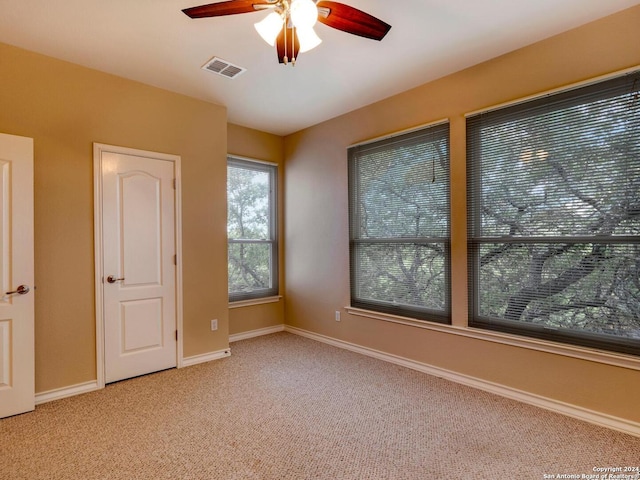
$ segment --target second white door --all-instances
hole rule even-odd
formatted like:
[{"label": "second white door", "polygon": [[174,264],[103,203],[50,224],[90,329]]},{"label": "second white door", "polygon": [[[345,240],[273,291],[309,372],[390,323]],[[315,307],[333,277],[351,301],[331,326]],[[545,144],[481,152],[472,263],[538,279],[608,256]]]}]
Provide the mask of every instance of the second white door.
[{"label": "second white door", "polygon": [[102,185],[102,278],[104,322],[104,363],[105,383],[112,382],[177,366],[176,277],[175,179],[174,162],[140,155],[112,152],[104,148],[98,148]]}]

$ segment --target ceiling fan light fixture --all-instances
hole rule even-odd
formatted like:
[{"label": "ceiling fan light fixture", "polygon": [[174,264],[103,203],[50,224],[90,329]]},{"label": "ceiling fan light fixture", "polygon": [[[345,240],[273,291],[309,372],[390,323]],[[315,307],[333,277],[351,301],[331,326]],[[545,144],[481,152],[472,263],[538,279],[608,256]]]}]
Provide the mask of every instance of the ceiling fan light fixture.
[{"label": "ceiling fan light fixture", "polygon": [[311,0],[293,0],[290,6],[290,17],[293,24],[297,29],[310,28],[316,24],[318,17],[318,10],[316,4]]},{"label": "ceiling fan light fixture", "polygon": [[272,12],[259,22],[254,24],[255,29],[260,35],[269,45],[274,46],[278,36],[283,27],[284,23],[282,16],[278,13],[274,11]]},{"label": "ceiling fan light fixture", "polygon": [[298,37],[300,48],[299,52],[302,53],[306,52],[318,46],[322,41],[316,33],[312,27],[307,27],[303,28],[297,28],[296,31]]},{"label": "ceiling fan light fixture", "polygon": [[259,22],[254,24],[255,29],[268,44],[276,47],[279,64],[294,65],[299,53],[308,51],[319,45],[322,41],[312,28],[319,21],[325,25],[347,33],[378,41],[382,40],[391,29],[391,25],[365,12],[340,2],[315,0],[219,0],[213,3],[189,8],[181,10],[190,18],[216,17],[268,10],[271,12]]}]

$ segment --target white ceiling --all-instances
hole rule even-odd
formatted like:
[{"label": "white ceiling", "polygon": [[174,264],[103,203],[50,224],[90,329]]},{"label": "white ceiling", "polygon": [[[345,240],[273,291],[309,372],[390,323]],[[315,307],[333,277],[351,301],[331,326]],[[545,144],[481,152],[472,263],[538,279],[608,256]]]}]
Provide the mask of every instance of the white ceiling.
[{"label": "white ceiling", "polygon": [[[296,67],[279,65],[274,48],[265,44],[252,26],[267,14],[263,12],[194,20],[183,14],[181,9],[214,1],[179,0],[0,0],[0,42],[6,43],[228,107],[229,122],[280,135],[286,135],[483,61],[640,3],[636,0],[345,0],[346,4],[367,12],[392,25],[390,32],[381,42],[361,38],[318,24],[315,30],[324,41],[319,47],[300,56]],[[249,69],[232,81],[200,69],[213,55]]]}]

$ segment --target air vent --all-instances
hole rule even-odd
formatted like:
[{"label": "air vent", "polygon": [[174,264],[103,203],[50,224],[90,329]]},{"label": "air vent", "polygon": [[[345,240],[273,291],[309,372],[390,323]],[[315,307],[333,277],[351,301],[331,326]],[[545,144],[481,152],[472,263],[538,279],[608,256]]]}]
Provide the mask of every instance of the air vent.
[{"label": "air vent", "polygon": [[203,69],[222,76],[229,78],[234,78],[240,75],[246,71],[246,69],[233,64],[217,57],[214,57],[201,67]]}]

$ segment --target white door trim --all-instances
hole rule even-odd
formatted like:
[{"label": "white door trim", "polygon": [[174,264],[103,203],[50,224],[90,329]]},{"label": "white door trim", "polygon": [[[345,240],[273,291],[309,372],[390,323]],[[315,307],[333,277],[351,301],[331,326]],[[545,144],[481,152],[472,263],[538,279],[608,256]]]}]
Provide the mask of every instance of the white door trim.
[{"label": "white door trim", "polygon": [[174,163],[175,181],[175,245],[177,258],[176,277],[176,327],[178,332],[177,351],[177,368],[183,367],[183,306],[182,259],[181,172],[181,157],[176,155],[153,152],[103,144],[94,143],[94,227],[95,262],[96,345],[96,382],[99,389],[105,387],[104,316],[103,280],[104,276],[103,261],[103,236],[102,225],[103,221],[102,200],[103,191],[102,184],[102,154],[107,152],[170,161]]}]

